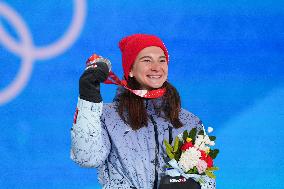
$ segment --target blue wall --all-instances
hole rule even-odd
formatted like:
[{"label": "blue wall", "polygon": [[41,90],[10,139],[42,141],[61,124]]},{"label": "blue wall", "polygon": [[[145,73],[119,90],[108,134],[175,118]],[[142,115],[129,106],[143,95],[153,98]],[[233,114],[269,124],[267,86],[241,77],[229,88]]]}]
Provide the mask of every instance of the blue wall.
[{"label": "blue wall", "polygon": [[[70,142],[70,134],[78,93],[78,79],[83,71],[85,59],[95,52],[110,59],[115,73],[122,75],[120,52],[116,43],[125,35],[136,33],[149,33],[159,35],[168,47],[170,58],[169,79],[180,91],[183,106],[200,117],[207,126],[212,126],[217,137],[217,144],[221,152],[215,162],[221,168],[217,175],[217,187],[225,189],[284,188],[280,180],[284,177],[283,149],[284,102],[284,1],[231,1],[227,0],[207,1],[148,1],[90,1],[80,0],[74,1],[6,0],[0,2],[0,129],[0,178],[1,188],[101,188],[97,182],[96,170],[81,168],[69,159]],[[102,87],[104,102],[111,102],[115,92],[115,86],[105,85]],[[74,27],[69,25],[75,20]]]}]

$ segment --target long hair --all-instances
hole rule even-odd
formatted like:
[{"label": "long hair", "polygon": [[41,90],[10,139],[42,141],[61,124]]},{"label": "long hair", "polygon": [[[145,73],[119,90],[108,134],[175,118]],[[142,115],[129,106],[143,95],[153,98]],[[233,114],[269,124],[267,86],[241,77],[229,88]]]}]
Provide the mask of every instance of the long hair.
[{"label": "long hair", "polygon": [[[148,116],[144,102],[145,98],[140,97],[134,94],[128,90],[124,90],[122,93],[117,96],[118,100],[118,107],[117,105],[118,112],[122,120],[130,126],[133,130],[137,130],[147,125],[148,121]],[[159,113],[163,112],[166,120],[170,121],[174,128],[179,128],[183,126],[179,118],[179,113],[181,109],[181,105],[180,98],[179,94],[175,87],[174,87],[167,81],[163,84],[162,88],[166,87],[166,92],[163,97],[161,97],[162,102],[162,106],[159,110]],[[140,89],[140,85],[134,77],[133,78],[129,78],[127,82],[129,87],[133,89]]]}]

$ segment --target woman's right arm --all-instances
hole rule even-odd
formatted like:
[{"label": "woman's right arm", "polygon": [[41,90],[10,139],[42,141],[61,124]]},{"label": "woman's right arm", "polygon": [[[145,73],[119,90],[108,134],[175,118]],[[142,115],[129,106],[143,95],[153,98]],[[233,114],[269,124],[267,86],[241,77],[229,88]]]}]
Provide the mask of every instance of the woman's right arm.
[{"label": "woman's right arm", "polygon": [[103,104],[100,92],[100,83],[106,80],[109,72],[107,65],[103,62],[98,62],[95,67],[90,68],[84,71],[79,81],[79,89],[80,97],[78,98],[78,102],[73,125],[71,131],[71,159],[83,167],[97,167],[103,163],[108,156],[110,149],[110,143],[106,127],[105,126],[101,119]]},{"label": "woman's right arm", "polygon": [[71,159],[83,167],[97,167],[105,161],[108,156],[110,149],[110,143],[107,131],[100,119],[102,112],[102,108],[103,104],[102,102],[98,103],[93,103],[79,98],[75,117],[72,129],[71,130]]}]

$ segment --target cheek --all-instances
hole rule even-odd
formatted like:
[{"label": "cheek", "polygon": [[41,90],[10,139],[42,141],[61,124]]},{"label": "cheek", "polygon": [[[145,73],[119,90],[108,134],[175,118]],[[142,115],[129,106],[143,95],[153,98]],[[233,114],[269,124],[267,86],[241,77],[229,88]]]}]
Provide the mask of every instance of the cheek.
[{"label": "cheek", "polygon": [[137,80],[144,80],[147,76],[147,70],[145,69],[140,68],[142,69],[137,69],[133,72],[134,78],[135,76]]},{"label": "cheek", "polygon": [[138,62],[138,64],[134,65],[133,70],[134,77],[135,75],[140,75],[146,72],[147,68],[147,64],[146,66],[143,62]]},{"label": "cheek", "polygon": [[165,65],[163,68],[164,71],[167,75],[168,71],[168,65]]}]

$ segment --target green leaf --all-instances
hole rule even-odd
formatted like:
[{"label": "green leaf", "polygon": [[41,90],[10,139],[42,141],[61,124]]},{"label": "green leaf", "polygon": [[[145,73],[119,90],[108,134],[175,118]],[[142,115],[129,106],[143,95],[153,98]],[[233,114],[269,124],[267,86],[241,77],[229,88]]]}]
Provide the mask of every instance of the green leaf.
[{"label": "green leaf", "polygon": [[205,130],[201,129],[200,130],[198,133],[198,135],[204,135],[204,131]]},{"label": "green leaf", "polygon": [[183,139],[185,142],[188,137],[188,131],[186,129],[183,133]]},{"label": "green leaf", "polygon": [[172,153],[174,154],[174,158],[177,162],[180,158],[180,155],[177,153]]},{"label": "green leaf", "polygon": [[216,140],[216,136],[209,136],[209,138],[211,141],[215,141]]},{"label": "green leaf", "polygon": [[219,152],[219,150],[217,149],[213,149],[215,150],[210,150],[209,154],[208,155],[213,159],[215,159],[217,156]]},{"label": "green leaf", "polygon": [[174,158],[178,161],[180,158],[182,151],[180,150],[174,153]]},{"label": "green leaf", "polygon": [[164,139],[164,144],[166,148],[167,149],[171,152],[173,152],[173,148],[166,139],[165,141]]},{"label": "green leaf", "polygon": [[209,171],[216,171],[220,169],[217,167],[211,167],[206,169]]},{"label": "green leaf", "polygon": [[191,169],[186,172],[186,174],[198,174],[198,171],[196,167],[195,167]]},{"label": "green leaf", "polygon": [[217,177],[211,172],[206,170],[205,172],[208,177],[215,179]]},{"label": "green leaf", "polygon": [[166,152],[168,156],[170,159],[174,159],[174,154],[168,149],[170,148],[166,148]]},{"label": "green leaf", "polygon": [[171,166],[167,164],[167,165],[164,166],[165,170],[167,168],[172,168],[172,166]]},{"label": "green leaf", "polygon": [[189,132],[189,137],[191,138],[195,138],[197,131],[197,130],[198,129],[194,128],[190,130],[192,131]]},{"label": "green leaf", "polygon": [[194,173],[198,173],[198,171],[195,165],[193,169],[194,171]]},{"label": "green leaf", "polygon": [[192,143],[196,142],[195,141],[197,130],[198,129],[195,128],[191,129],[191,130],[189,134],[189,136],[192,140]]},{"label": "green leaf", "polygon": [[179,139],[180,138],[176,137],[174,143],[174,147],[173,152],[177,152],[179,149]]},{"label": "green leaf", "polygon": [[186,174],[194,174],[194,170],[192,169],[191,169],[187,171]]}]

